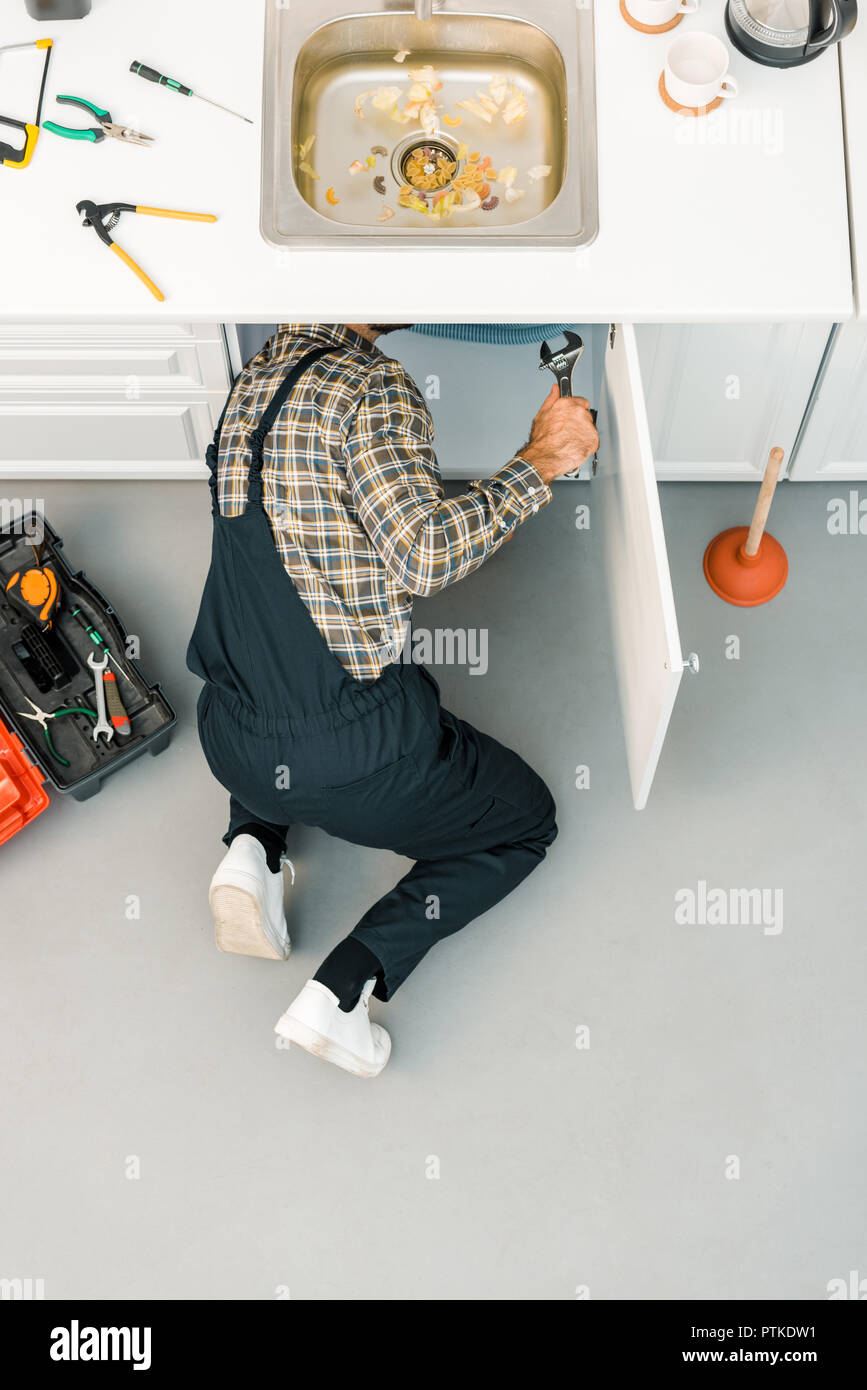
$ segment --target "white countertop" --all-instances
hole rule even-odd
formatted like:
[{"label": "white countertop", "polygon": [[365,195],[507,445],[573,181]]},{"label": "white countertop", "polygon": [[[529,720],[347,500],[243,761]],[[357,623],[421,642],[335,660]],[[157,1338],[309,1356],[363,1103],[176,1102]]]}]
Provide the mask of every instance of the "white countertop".
[{"label": "white countertop", "polygon": [[855,30],[840,46],[846,119],[852,249],[852,256],[855,274],[857,314],[859,321],[867,321],[867,14],[861,14]]},{"label": "white countertop", "polygon": [[[263,0],[96,0],[89,19],[50,26],[29,20],[23,10],[2,26],[2,43],[50,35],[56,40],[43,118],[87,124],[86,113],[55,106],[57,92],[81,95],[110,108],[115,119],[158,138],[151,150],[106,141],[97,147],[42,134],[30,169],[0,169],[0,317],[7,321],[197,319],[230,321],[323,320],[705,321],[802,319],[843,320],[853,315],[839,74],[835,53],[788,73],[766,69],[733,52],[732,69],[741,94],[705,120],[685,122],[664,108],[656,88],[670,36],[647,37],[631,30],[620,17],[618,0],[596,0],[600,233],[592,247],[576,250],[414,250],[398,255],[380,251],[277,251],[264,243],[258,229]],[[221,219],[213,226],[125,215],[114,235],[164,289],[168,302],[160,305],[78,219],[74,204],[84,198],[213,212]],[[133,58],[156,67],[256,119],[252,126],[145,82],[127,71]],[[676,32],[707,28],[722,35],[724,0],[702,0],[702,9]],[[867,25],[846,44],[854,62],[867,43]],[[867,208],[867,142],[864,138],[862,201]],[[315,28],[316,0],[291,0],[309,8]]]}]

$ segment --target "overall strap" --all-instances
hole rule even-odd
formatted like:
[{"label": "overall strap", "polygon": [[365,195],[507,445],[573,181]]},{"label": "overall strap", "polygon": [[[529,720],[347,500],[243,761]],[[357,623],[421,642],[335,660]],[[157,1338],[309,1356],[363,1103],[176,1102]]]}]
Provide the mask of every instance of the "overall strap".
[{"label": "overall strap", "polygon": [[206,451],[206,462],[209,472],[209,487],[211,498],[211,510],[215,516],[219,514],[218,483],[218,459],[221,433],[226,413],[232,396],[231,391],[226,400],[217,425],[213,439]]},{"label": "overall strap", "polygon": [[334,350],[333,346],[313,350],[300,359],[286,374],[264,412],[258,426],[250,436],[251,455],[248,475],[247,506],[261,505],[263,496],[262,474],[264,441],[271,430],[282,408],[298,380],[306,370],[321,358]]}]

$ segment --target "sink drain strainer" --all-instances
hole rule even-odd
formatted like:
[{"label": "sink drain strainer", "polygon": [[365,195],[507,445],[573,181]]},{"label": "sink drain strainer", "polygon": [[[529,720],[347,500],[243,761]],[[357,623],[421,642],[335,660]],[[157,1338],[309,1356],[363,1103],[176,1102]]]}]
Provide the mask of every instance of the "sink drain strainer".
[{"label": "sink drain strainer", "polygon": [[392,170],[395,178],[401,186],[410,186],[422,197],[429,197],[451,189],[455,179],[459,175],[463,163],[458,156],[458,145],[447,137],[440,135],[429,137],[416,133],[400,143],[394,150],[392,161]]}]

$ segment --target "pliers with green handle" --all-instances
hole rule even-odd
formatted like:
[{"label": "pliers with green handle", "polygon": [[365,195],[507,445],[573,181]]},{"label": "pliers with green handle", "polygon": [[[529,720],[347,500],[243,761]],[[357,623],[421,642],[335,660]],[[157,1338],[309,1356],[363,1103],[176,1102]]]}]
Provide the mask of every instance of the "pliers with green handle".
[{"label": "pliers with green handle", "polygon": [[83,705],[72,707],[64,707],[52,712],[43,711],[31,698],[24,696],[31,708],[32,713],[21,711],[17,712],[20,718],[31,720],[40,724],[44,733],[48,749],[51,755],[57,762],[66,767],[70,766],[69,761],[58,753],[53,743],[49,726],[49,721],[57,719],[70,715],[82,715],[87,716],[96,721],[98,717],[97,712]]},{"label": "pliers with green handle", "polygon": [[43,129],[68,139],[81,140],[97,143],[108,137],[118,139],[127,143],[146,144],[153,142],[153,138],[142,134],[125,126],[113,123],[111,113],[107,109],[101,108],[86,100],[66,95],[61,95],[56,98],[58,104],[67,104],[83,108],[96,117],[99,123],[98,127],[80,128],[67,127],[48,120],[43,123]]}]

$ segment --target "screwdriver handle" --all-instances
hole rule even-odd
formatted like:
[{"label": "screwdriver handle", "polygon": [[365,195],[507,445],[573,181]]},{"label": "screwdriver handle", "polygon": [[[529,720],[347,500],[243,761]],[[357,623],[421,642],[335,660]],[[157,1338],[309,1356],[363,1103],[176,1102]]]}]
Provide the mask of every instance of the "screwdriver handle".
[{"label": "screwdriver handle", "polygon": [[80,608],[75,608],[72,612],[72,616],[76,619],[95,645],[99,647],[108,657],[117,670],[128,680],[130,684],[134,684],[131,678],[119,663],[108,646],[105,640]]},{"label": "screwdriver handle", "polygon": [[72,610],[72,615],[96,645],[108,650],[103,638],[96,628],[91,624],[86,616],[80,608],[76,608]]},{"label": "screwdriver handle", "polygon": [[151,82],[168,87],[185,96],[194,96],[193,90],[176,80],[163,75],[156,70],[137,61],[133,61],[130,65],[130,71]]}]

